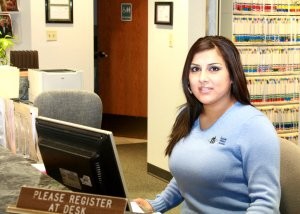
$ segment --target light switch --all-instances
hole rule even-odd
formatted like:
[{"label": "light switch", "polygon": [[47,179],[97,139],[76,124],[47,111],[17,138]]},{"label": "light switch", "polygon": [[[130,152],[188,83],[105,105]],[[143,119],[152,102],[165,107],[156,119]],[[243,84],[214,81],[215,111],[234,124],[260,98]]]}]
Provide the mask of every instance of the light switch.
[{"label": "light switch", "polygon": [[57,41],[57,32],[55,31],[46,31],[47,37],[47,41]]}]

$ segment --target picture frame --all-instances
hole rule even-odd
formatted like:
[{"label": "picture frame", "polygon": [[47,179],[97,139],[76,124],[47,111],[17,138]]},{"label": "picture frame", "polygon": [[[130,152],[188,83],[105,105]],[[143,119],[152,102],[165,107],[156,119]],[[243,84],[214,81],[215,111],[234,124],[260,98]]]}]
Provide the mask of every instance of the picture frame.
[{"label": "picture frame", "polygon": [[1,0],[0,3],[0,11],[3,12],[14,12],[19,11],[18,8],[18,0]]},{"label": "picture frame", "polygon": [[73,0],[45,0],[46,21],[46,23],[73,23]]},{"label": "picture frame", "polygon": [[[0,38],[4,38],[13,39],[14,33],[13,23],[12,20],[11,15],[7,13],[2,13],[1,11],[0,16]],[[7,36],[9,37],[6,37]]]},{"label": "picture frame", "polygon": [[155,11],[154,22],[155,24],[164,25],[173,25],[173,2],[155,2]]}]

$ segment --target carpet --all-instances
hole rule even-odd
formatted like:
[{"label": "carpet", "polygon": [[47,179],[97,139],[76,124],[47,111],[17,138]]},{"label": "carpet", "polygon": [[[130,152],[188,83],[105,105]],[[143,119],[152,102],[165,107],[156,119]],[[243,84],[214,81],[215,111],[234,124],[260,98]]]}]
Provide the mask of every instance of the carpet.
[{"label": "carpet", "polygon": [[[148,199],[152,199],[165,188],[167,184],[166,182],[155,177],[147,173],[147,143],[135,143],[133,144],[118,144],[117,147],[118,153],[126,184],[128,192],[128,198],[133,199],[139,197]],[[175,214],[180,213],[179,208],[175,208],[168,212],[168,214]]]}]

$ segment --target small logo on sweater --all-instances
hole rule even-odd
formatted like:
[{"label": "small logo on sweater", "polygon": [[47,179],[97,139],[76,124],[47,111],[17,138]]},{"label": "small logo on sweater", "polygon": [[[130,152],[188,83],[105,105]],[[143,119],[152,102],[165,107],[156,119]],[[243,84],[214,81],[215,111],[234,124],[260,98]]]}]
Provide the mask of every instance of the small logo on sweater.
[{"label": "small logo on sweater", "polygon": [[215,135],[214,137],[212,137],[209,141],[210,144],[213,144],[217,142],[220,144],[225,145],[227,139],[224,137],[220,137],[219,141]]},{"label": "small logo on sweater", "polygon": [[209,144],[214,144],[216,141],[216,136],[214,137],[212,137],[209,142],[211,143]]},{"label": "small logo on sweater", "polygon": [[225,137],[221,137],[219,141],[219,144],[225,145],[225,143],[227,139]]}]

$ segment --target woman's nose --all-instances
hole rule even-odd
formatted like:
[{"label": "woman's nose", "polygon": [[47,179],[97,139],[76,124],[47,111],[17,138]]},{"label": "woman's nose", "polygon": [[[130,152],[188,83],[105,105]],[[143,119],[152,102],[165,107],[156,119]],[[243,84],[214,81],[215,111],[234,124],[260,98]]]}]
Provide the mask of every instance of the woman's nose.
[{"label": "woman's nose", "polygon": [[199,76],[198,79],[199,77],[199,82],[203,82],[208,80],[208,75],[207,71],[203,71],[199,72]]}]

